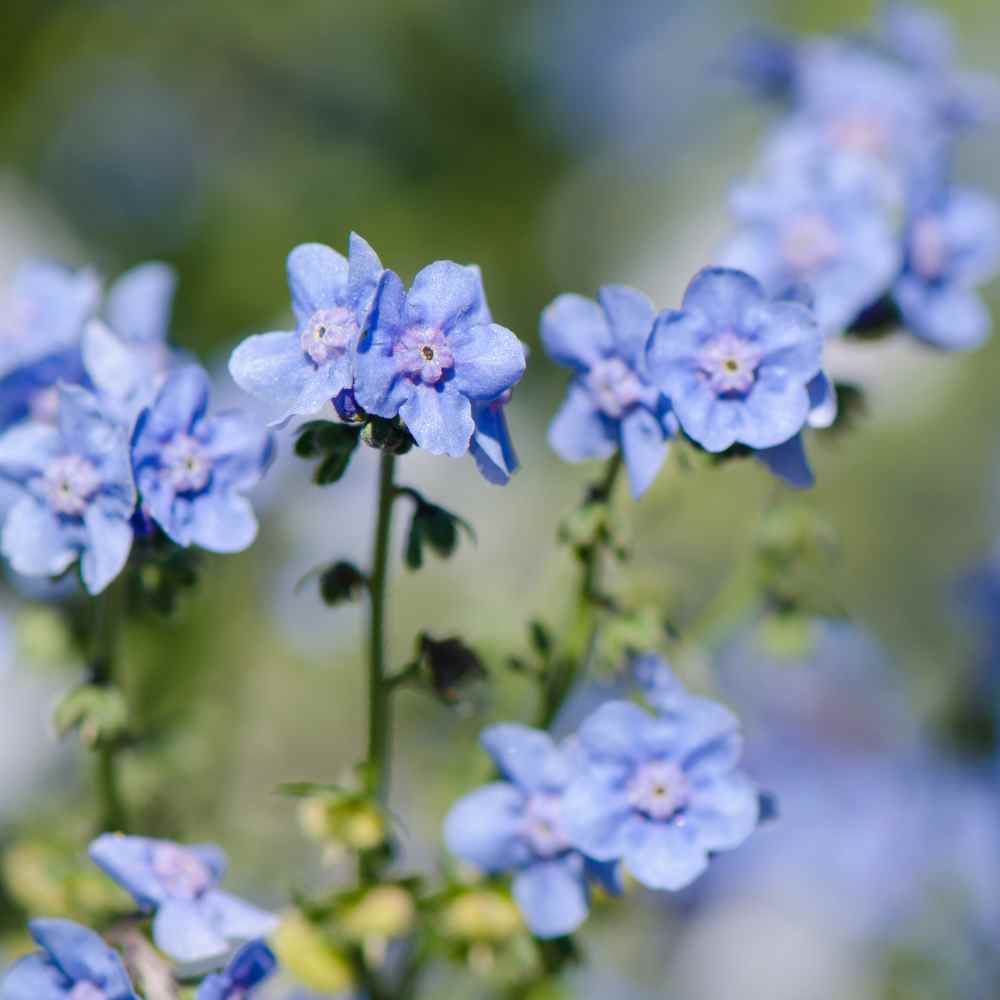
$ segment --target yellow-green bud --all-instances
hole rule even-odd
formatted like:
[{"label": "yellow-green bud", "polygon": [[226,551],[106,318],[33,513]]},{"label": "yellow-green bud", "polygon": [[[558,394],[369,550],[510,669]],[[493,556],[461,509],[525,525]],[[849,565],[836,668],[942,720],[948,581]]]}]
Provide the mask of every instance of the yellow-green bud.
[{"label": "yellow-green bud", "polygon": [[511,899],[499,892],[487,889],[474,889],[462,893],[449,903],[443,914],[443,927],[446,934],[462,940],[500,942],[508,939],[523,929],[520,913]]},{"label": "yellow-green bud", "polygon": [[290,911],[284,915],[273,938],[273,946],[280,963],[307,988],[324,993],[336,994],[347,991],[353,984],[353,973],[348,959],[312,924],[299,911]]},{"label": "yellow-green bud", "polygon": [[394,938],[404,934],[411,928],[415,914],[415,907],[411,894],[400,886],[385,885],[372,888],[361,899],[342,914],[339,923],[345,934],[356,940],[364,940],[368,938]]}]

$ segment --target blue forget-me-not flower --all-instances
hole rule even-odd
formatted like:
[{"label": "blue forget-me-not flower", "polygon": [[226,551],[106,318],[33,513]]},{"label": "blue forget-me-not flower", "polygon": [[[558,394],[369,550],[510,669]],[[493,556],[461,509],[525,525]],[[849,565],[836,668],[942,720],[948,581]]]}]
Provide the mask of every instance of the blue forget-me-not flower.
[{"label": "blue forget-me-not flower", "polygon": [[362,338],[357,357],[355,396],[364,410],[385,418],[401,417],[418,445],[432,453],[460,457],[468,451],[476,427],[473,406],[498,400],[519,381],[526,367],[523,345],[511,331],[492,322],[478,267],[440,260],[420,270],[408,292],[395,272],[386,271],[380,283],[367,332]]},{"label": "blue forget-me-not flower", "polygon": [[272,975],[277,966],[277,960],[271,949],[262,940],[255,940],[241,947],[221,972],[210,975],[201,983],[194,1000],[249,1000],[259,985]]},{"label": "blue forget-me-not flower", "polygon": [[208,413],[210,382],[205,370],[190,364],[171,373],[151,405],[139,416],[133,437],[132,458],[143,509],[173,541],[182,546],[196,545],[215,552],[237,552],[249,546],[257,534],[257,521],[250,503],[243,494],[261,479],[274,452],[271,434],[254,426],[239,411]]},{"label": "blue forget-me-not flower", "polygon": [[545,349],[555,361],[574,370],[567,397],[549,428],[549,441],[553,449],[567,462],[606,457],[621,448],[633,495],[637,498],[651,485],[667,453],[669,440],[677,429],[668,400],[647,376],[645,350],[656,316],[651,302],[641,293],[623,286],[606,286],[600,289],[597,303],[576,294],[561,294],[542,313],[541,334]]},{"label": "blue forget-me-not flower", "polygon": [[193,964],[223,957],[233,942],[244,942],[269,935],[277,925],[277,917],[217,888],[226,868],[226,854],[214,844],[182,845],[170,841],[117,834],[103,834],[90,844],[89,856],[107,875],[129,892],[143,909],[155,911],[153,922],[153,939],[159,949],[182,963]]},{"label": "blue forget-me-not flower", "polygon": [[721,452],[738,443],[756,450],[783,444],[805,427],[812,407],[808,386],[820,373],[823,338],[809,309],[798,302],[771,300],[756,280],[741,271],[708,267],[697,274],[685,292],[681,310],[666,310],[656,320],[646,353],[650,378],[671,401],[674,413],[686,434],[710,452]]},{"label": "blue forget-me-not flower", "polygon": [[296,323],[295,331],[266,333],[247,338],[236,348],[230,360],[230,374],[244,391],[275,408],[278,424],[295,415],[311,414],[354,384],[355,354],[382,271],[379,259],[367,242],[355,233],[350,234],[348,259],[322,244],[304,244],[293,249],[288,258],[287,271]]},{"label": "blue forget-me-not flower", "polygon": [[562,796],[575,770],[569,750],[556,746],[547,733],[519,724],[503,724],[486,728],[480,739],[504,778],[481,787],[456,803],[445,820],[444,833],[446,844],[453,853],[487,873],[514,872],[513,893],[529,929],[540,938],[568,935],[582,923],[588,914],[588,878],[600,881],[613,891],[618,890],[615,866],[597,865],[574,848],[566,833]]},{"label": "blue forget-me-not flower", "polygon": [[29,931],[41,950],[23,957],[11,965],[0,982],[0,1000],[138,1000],[120,957],[98,934],[69,920],[48,918],[29,921]]},{"label": "blue forget-me-not flower", "polygon": [[749,780],[735,768],[742,748],[738,722],[724,706],[672,689],[659,678],[652,695],[660,700],[660,714],[653,716],[626,700],[607,702],[582,724],[576,735],[584,766],[566,790],[563,803],[565,829],[572,844],[592,857],[609,862],[619,860],[638,881],[652,889],[677,890],[687,886],[705,870],[711,852],[733,849],[746,839],[758,823],[758,794]]},{"label": "blue forget-me-not flower", "polygon": [[107,417],[102,403],[94,395],[78,386],[59,386],[58,426],[32,421],[19,424],[0,438],[0,475],[19,487],[22,495],[8,512],[2,532],[2,551],[16,572],[29,576],[58,576],[79,559],[82,579],[88,592],[98,594],[117,576],[126,563],[133,537],[130,521],[136,502],[126,428]]}]

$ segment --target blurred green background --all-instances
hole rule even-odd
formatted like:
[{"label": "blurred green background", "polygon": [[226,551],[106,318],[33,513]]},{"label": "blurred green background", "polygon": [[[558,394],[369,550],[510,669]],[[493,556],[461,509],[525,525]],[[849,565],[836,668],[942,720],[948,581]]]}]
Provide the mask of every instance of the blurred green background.
[{"label": "blurred green background", "polygon": [[[559,464],[543,439],[566,380],[538,348],[537,315],[556,294],[618,280],[637,285],[667,308],[724,235],[727,186],[749,167],[770,115],[719,78],[718,63],[736,32],[760,22],[803,31],[859,30],[874,11],[871,3],[413,0],[244,0],[240,5],[189,0],[6,0],[0,55],[0,268],[34,252],[97,265],[108,278],[143,258],[167,259],[180,272],[172,339],[218,370],[225,402],[253,405],[224,383],[224,357],[243,334],[282,327],[290,317],[283,259],[294,244],[317,239],[342,249],[354,228],[406,279],[433,258],[480,263],[494,316],[531,345],[530,369],[510,411],[524,469],[502,493],[479,480],[471,463],[408,456],[402,476],[475,523],[479,544],[414,576],[398,566],[392,594],[392,661],[404,663],[417,630],[462,635],[480,649],[496,677],[476,711],[458,714],[418,694],[400,699],[394,805],[404,819],[407,864],[430,870],[439,858],[438,824],[451,801],[489,773],[474,741],[485,719],[532,717],[532,688],[502,670],[506,655],[525,651],[524,621],[538,614],[557,625],[570,603],[574,567],[553,542],[557,525],[596,470]],[[170,623],[142,622],[127,637],[127,686],[151,745],[127,762],[126,785],[151,833],[220,840],[234,857],[234,883],[275,906],[320,875],[316,849],[300,835],[293,805],[273,792],[281,780],[337,781],[361,755],[363,712],[359,609],[329,611],[294,582],[317,561],[366,554],[375,466],[363,454],[342,483],[324,491],[307,483],[307,467],[283,460],[261,492],[262,536],[248,554],[209,561],[198,590]],[[990,551],[1000,523],[1000,415],[995,404],[1000,338],[972,356],[942,356],[902,338],[835,349],[832,370],[866,387],[867,408],[850,433],[810,441],[819,486],[798,502],[830,525],[839,545],[817,584],[823,601],[887,649],[885,671],[932,756],[960,745],[978,679],[974,638],[949,599],[954,581]],[[572,995],[841,998],[968,996],[905,964],[895,946],[831,948],[842,928],[806,933],[788,911],[776,914],[773,967],[754,962],[746,886],[730,923],[723,861],[708,943],[689,929],[684,907],[649,898],[599,914],[585,934],[596,960],[573,978]],[[761,518],[789,497],[753,462],[714,468],[674,456],[643,501],[624,505],[635,561],[620,585],[634,601],[657,605],[681,626],[697,617],[751,552]],[[50,699],[74,680],[51,615],[8,605],[15,634],[3,683],[10,765],[0,772],[0,836],[7,845],[41,829],[76,851],[90,823],[86,758],[54,747],[44,723]],[[1000,44],[1000,7],[972,1],[952,4],[965,63],[989,69]],[[961,177],[997,194],[995,132],[966,142]],[[718,688],[710,656],[685,657],[681,671],[697,686]],[[932,929],[918,955],[949,968],[956,947]],[[9,885],[1,916],[11,933],[25,916]],[[849,725],[834,739],[831,763],[856,751]],[[850,688],[859,703],[883,697],[883,680]],[[780,773],[754,774],[780,793]],[[460,972],[466,996],[485,988]],[[981,743],[961,761],[978,767]],[[756,669],[750,642],[742,669]]]}]

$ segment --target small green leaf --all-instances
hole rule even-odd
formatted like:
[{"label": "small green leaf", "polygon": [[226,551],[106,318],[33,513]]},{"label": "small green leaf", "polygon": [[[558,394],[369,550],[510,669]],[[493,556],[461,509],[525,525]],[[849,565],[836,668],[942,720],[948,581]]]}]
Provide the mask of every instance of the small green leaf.
[{"label": "small green leaf", "polygon": [[404,488],[399,492],[412,498],[416,505],[412,516],[405,554],[406,565],[411,569],[419,569],[423,563],[423,548],[425,544],[441,558],[448,558],[457,546],[459,529],[464,530],[471,540],[475,542],[475,534],[471,526],[464,519],[440,506],[427,501],[416,491],[410,488]]},{"label": "small green leaf", "polygon": [[322,572],[319,579],[319,586],[321,597],[327,605],[332,606],[349,601],[356,600],[367,586],[368,582],[367,577],[352,563],[345,561],[339,561]]},{"label": "small green leaf", "polygon": [[552,649],[552,638],[547,628],[543,622],[536,619],[529,622],[529,635],[532,648],[544,659],[548,658]]},{"label": "small green leaf", "polygon": [[86,684],[75,689],[66,695],[58,705],[53,716],[53,724],[61,737],[76,728],[79,732],[81,740],[89,747],[119,739],[125,733],[127,722],[127,704],[123,693],[118,688]]}]

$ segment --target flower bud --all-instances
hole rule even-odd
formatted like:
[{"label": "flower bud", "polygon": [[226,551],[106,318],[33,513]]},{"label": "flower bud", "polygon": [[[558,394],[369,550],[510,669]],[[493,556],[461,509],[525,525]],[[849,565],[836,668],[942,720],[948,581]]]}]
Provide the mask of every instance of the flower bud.
[{"label": "flower bud", "polygon": [[360,900],[343,913],[340,919],[340,926],[349,937],[358,940],[373,938],[387,939],[401,936],[407,932],[412,925],[415,913],[413,898],[407,890],[397,885],[382,885],[374,888],[365,893]]},{"label": "flower bud", "polygon": [[281,964],[298,980],[309,989],[335,995],[348,990],[353,984],[353,972],[347,957],[331,943],[316,926],[312,924],[297,910],[285,914],[273,938],[273,947]]},{"label": "flower bud", "polygon": [[461,893],[448,904],[443,914],[442,923],[445,933],[452,937],[468,941],[500,942],[510,938],[523,929],[520,913],[511,899],[498,891],[487,889],[474,889]]}]

